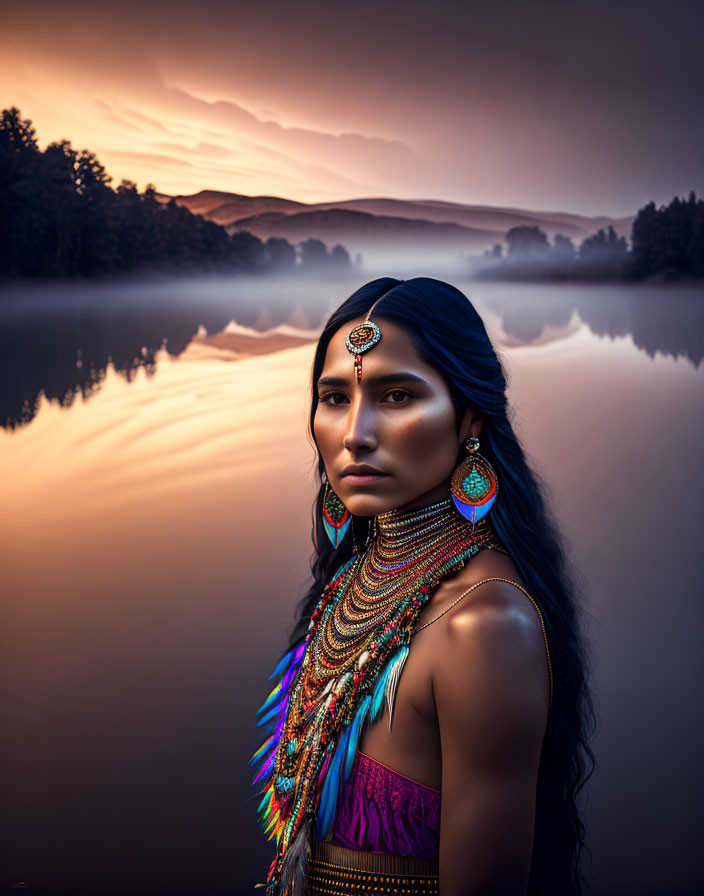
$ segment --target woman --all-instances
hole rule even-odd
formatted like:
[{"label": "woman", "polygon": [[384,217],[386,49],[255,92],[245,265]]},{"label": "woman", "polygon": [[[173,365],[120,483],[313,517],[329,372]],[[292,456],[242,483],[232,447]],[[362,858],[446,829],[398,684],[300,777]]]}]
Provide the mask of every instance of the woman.
[{"label": "woman", "polygon": [[585,655],[560,542],[507,416],[505,375],[480,318],[465,296],[451,285],[425,277],[403,281],[382,277],[360,288],[331,316],[320,338],[314,360],[311,431],[317,449],[321,486],[315,505],[314,582],[303,602],[288,650],[272,676],[278,682],[259,713],[271,734],[255,756],[264,790],[260,810],[265,828],[278,846],[266,883],[271,894],[329,893],[566,894],[579,892],[583,827],[575,800],[593,762],[587,739],[592,710],[585,678]]}]

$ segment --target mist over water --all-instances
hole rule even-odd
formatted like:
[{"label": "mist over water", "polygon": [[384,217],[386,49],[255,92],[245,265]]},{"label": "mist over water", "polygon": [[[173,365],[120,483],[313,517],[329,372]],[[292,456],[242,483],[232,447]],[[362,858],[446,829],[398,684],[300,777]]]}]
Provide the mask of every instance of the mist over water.
[{"label": "mist over water", "polygon": [[[312,453],[305,432],[313,341],[326,315],[364,280],[358,273],[346,280],[195,280],[7,291],[0,299],[1,419],[12,422],[0,435],[3,654],[1,680],[3,812],[0,816],[0,883],[8,889],[23,880],[31,894],[246,894],[265,874],[270,851],[256,827],[247,760],[259,743],[253,720],[309,572]],[[453,281],[475,301],[507,365],[517,430],[535,466],[546,478],[585,593],[588,628],[596,659],[594,686],[599,708],[598,763],[587,816],[594,894],[688,894],[702,890],[704,875],[694,861],[704,828],[702,793],[702,608],[695,571],[704,487],[699,471],[704,425],[702,291],[680,288],[475,284]],[[78,390],[69,408],[58,403]]]},{"label": "mist over water", "polygon": [[[153,374],[156,353],[163,349],[174,358],[193,345],[194,337],[214,336],[228,327],[260,333],[287,327],[302,340],[314,339],[331,310],[362,282],[358,272],[351,271],[344,277],[208,277],[98,284],[17,286],[0,294],[0,425],[11,426],[32,419],[40,395],[70,405],[77,395],[90,396],[98,389],[109,365],[130,380],[140,367]],[[487,318],[499,341],[508,345],[531,344],[564,334],[565,327],[586,324],[595,335],[628,336],[652,357],[657,351],[674,357],[685,356],[697,367],[704,354],[704,292],[700,286],[661,286],[474,283],[457,278],[449,281],[461,285]],[[448,278],[447,270],[432,271],[423,275]],[[238,346],[237,354],[252,352],[252,347]]]}]

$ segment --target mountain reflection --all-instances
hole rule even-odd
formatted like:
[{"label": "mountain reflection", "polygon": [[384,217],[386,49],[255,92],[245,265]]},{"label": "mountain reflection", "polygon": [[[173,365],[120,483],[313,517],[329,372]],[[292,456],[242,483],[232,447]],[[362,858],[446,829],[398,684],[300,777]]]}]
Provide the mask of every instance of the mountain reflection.
[{"label": "mountain reflection", "polygon": [[[329,308],[329,286],[319,282],[310,291],[313,300],[302,308],[299,295],[287,296],[281,284],[271,280],[266,288],[261,281],[242,288],[243,281],[224,280],[176,284],[143,284],[139,293],[131,285],[53,294],[47,289],[24,293],[19,290],[3,295],[0,304],[0,420],[6,429],[32,421],[42,395],[67,407],[80,395],[87,398],[100,388],[109,364],[129,382],[142,367],[151,376],[156,370],[155,354],[163,348],[173,357],[180,356],[200,332],[220,333],[233,321],[260,333],[287,323],[302,331],[319,328]],[[253,353],[240,345],[239,352]]]},{"label": "mountain reflection", "polygon": [[[156,370],[155,354],[163,348],[174,358],[196,343],[207,344],[233,357],[281,349],[311,339],[333,306],[355,289],[349,282],[248,284],[245,280],[171,285],[156,284],[67,293],[46,290],[25,294],[21,290],[3,296],[0,305],[0,421],[8,429],[32,420],[42,395],[69,407],[79,395],[86,399],[101,387],[109,364],[129,382],[142,367],[151,376]],[[612,338],[630,336],[637,347],[651,358],[657,353],[684,358],[698,368],[704,355],[704,297],[701,288],[682,287],[482,284],[464,284],[460,288],[500,318],[503,333],[515,344],[529,345],[545,339],[545,328],[564,329],[576,315],[595,335]],[[262,340],[255,335],[278,328],[277,338]],[[222,335],[204,338],[203,332]],[[284,335],[281,325],[291,328]]]},{"label": "mountain reflection", "polygon": [[567,326],[576,312],[582,322],[597,336],[613,338],[631,336],[636,347],[652,358],[658,352],[667,356],[685,358],[697,369],[704,356],[704,292],[701,287],[581,286],[576,288],[550,285],[524,287],[519,292],[502,285],[501,289],[482,296],[486,306],[500,317],[504,333],[525,345],[537,342],[546,327],[562,328]]}]

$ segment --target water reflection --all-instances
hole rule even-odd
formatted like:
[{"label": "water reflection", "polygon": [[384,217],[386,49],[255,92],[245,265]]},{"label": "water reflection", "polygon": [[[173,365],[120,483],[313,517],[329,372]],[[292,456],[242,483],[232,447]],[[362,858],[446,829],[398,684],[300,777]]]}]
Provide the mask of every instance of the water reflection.
[{"label": "water reflection", "polygon": [[[68,407],[78,395],[88,398],[101,386],[108,364],[130,382],[139,368],[153,374],[155,353],[163,347],[173,357],[181,354],[200,330],[218,334],[232,321],[261,332],[287,322],[304,331],[319,326],[331,300],[330,286],[327,280],[294,281],[227,279],[190,280],[184,277],[180,281],[40,288],[7,291],[0,299],[0,418],[7,427],[32,420],[40,394]],[[346,281],[335,280],[336,289]]]},{"label": "water reflection", "polygon": [[576,287],[559,284],[523,285],[514,289],[503,284],[491,289],[482,284],[476,288],[489,308],[500,316],[504,332],[515,338],[518,344],[530,344],[538,341],[546,327],[566,328],[575,314],[596,336],[621,337],[631,335],[635,346],[652,358],[657,352],[674,358],[684,357],[697,368],[704,357],[704,289],[700,286],[619,286],[581,285]]},{"label": "water reflection", "polygon": [[[285,351],[241,358],[257,338],[235,327],[216,340],[195,337],[178,357],[157,351],[151,377],[139,369],[130,383],[108,366],[100,389],[88,403],[77,402],[67,411],[43,401],[32,425],[0,433],[2,592],[2,726],[0,846],[4,885],[26,880],[34,893],[108,896],[252,893],[271,856],[256,826],[247,759],[258,744],[253,718],[307,574],[310,549],[311,453],[305,431],[312,344],[256,343]],[[599,763],[588,821],[595,895],[700,893],[704,879],[695,861],[702,827],[702,722],[693,710],[704,701],[701,655],[704,621],[697,561],[704,481],[698,473],[704,430],[704,371],[692,360],[648,356],[629,338],[600,339],[581,320],[600,293],[572,293],[564,303],[531,291],[511,292],[524,311],[520,317],[499,288],[469,288],[503,341],[518,429],[528,452],[553,487],[553,501],[586,587],[597,666],[595,681],[601,724],[596,746]],[[279,328],[266,339],[302,339],[332,290],[327,284],[289,330]],[[266,319],[254,300],[243,319],[259,331],[290,320],[300,296]],[[210,325],[221,330],[234,307],[228,295]]]},{"label": "water reflection", "polygon": [[[320,327],[328,311],[359,284],[359,274],[343,279],[303,281],[290,278],[286,280],[219,279],[77,287],[18,289],[4,293],[0,302],[0,419],[7,428],[33,420],[40,395],[69,407],[78,395],[88,398],[102,386],[108,365],[130,382],[140,368],[153,375],[156,352],[163,348],[172,356],[179,356],[199,332],[218,334],[232,322],[260,332],[285,324],[301,332],[300,337]],[[458,284],[478,303],[500,318],[499,339],[515,345],[541,342],[549,330],[555,339],[569,329],[576,316],[597,336],[632,336],[635,345],[651,357],[657,352],[686,359],[698,367],[704,354],[704,296],[700,288],[674,287],[484,284]]]}]

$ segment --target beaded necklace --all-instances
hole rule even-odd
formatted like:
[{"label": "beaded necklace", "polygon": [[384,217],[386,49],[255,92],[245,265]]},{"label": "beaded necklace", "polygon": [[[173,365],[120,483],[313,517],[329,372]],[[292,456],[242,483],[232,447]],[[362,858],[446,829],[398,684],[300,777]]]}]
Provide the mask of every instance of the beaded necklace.
[{"label": "beaded necklace", "polygon": [[265,832],[276,839],[277,851],[267,879],[267,893],[277,896],[305,893],[313,823],[321,840],[334,820],[338,797],[351,769],[362,729],[377,719],[386,703],[391,724],[396,690],[418,614],[442,579],[459,570],[483,548],[501,549],[487,519],[473,525],[456,512],[450,498],[423,508],[406,512],[392,511],[376,518],[375,537],[336,573],[312,614],[305,640],[284,656],[272,676],[280,679],[260,710],[260,725],[268,725],[271,735],[252,759],[262,767],[254,781],[266,781],[260,812]]}]

